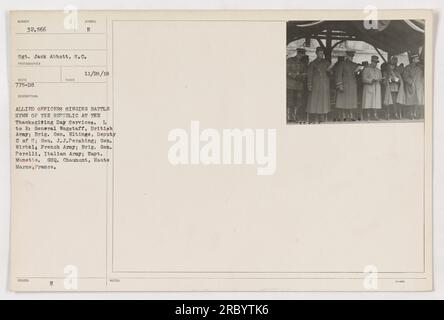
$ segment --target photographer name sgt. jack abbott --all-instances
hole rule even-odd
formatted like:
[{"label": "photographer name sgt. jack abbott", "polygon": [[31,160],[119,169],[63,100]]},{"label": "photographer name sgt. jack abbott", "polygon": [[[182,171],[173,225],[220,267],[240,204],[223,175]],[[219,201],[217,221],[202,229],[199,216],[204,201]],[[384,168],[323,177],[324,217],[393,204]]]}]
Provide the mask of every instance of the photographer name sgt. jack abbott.
[{"label": "photographer name sgt. jack abbott", "polygon": [[236,128],[219,130],[212,128],[206,128],[200,131],[200,121],[191,121],[190,127],[189,131],[181,128],[176,128],[171,130],[168,135],[168,141],[173,142],[168,151],[168,160],[173,165],[255,165],[257,168],[257,175],[273,175],[276,170],[276,129],[253,129],[249,128],[243,129]]}]

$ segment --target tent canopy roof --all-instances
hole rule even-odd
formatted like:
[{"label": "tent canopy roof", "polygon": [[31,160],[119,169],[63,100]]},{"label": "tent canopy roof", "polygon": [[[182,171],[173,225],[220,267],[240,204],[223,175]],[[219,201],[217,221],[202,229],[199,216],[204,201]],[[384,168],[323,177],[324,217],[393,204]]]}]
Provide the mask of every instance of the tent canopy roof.
[{"label": "tent canopy roof", "polygon": [[289,21],[287,24],[287,44],[296,40],[303,38],[342,40],[348,40],[363,41],[368,43],[391,54],[398,54],[415,50],[424,45],[424,21],[420,20],[396,20],[378,21],[378,28],[366,28],[366,24],[362,21],[321,21]]}]

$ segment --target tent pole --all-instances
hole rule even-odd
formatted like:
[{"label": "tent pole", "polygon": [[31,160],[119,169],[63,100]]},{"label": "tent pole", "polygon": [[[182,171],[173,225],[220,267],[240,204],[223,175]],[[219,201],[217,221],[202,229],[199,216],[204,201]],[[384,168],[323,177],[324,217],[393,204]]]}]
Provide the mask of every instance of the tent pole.
[{"label": "tent pole", "polygon": [[377,52],[384,61],[386,64],[387,62],[387,61],[385,57],[383,56],[381,52],[376,46],[372,45]]},{"label": "tent pole", "polygon": [[325,46],[319,37],[315,37],[315,38],[318,42],[319,46],[325,49]]},{"label": "tent pole", "polygon": [[332,44],[332,29],[330,28],[327,29],[326,40],[326,50],[325,54],[326,58],[328,61],[332,61],[332,49],[333,51]]}]

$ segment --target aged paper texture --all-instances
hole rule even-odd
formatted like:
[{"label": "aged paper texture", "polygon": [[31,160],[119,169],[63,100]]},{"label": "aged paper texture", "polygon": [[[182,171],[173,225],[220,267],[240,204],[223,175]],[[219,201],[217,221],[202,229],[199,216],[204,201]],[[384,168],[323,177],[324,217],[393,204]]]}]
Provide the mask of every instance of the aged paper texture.
[{"label": "aged paper texture", "polygon": [[[360,11],[169,11],[85,11],[75,12],[41,11],[15,11],[10,13],[10,62],[12,161],[12,234],[10,288],[17,291],[432,291],[432,76],[433,72],[432,15],[429,11],[378,11],[379,27],[367,30],[368,16]],[[411,35],[408,41],[396,43],[388,40],[400,34]],[[400,58],[390,69],[392,55]]]}]

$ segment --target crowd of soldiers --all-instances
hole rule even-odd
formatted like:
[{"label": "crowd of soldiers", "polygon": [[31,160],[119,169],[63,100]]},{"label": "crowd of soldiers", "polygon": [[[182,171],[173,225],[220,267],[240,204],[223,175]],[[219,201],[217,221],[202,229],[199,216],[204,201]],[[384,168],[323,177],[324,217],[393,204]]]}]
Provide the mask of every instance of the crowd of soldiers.
[{"label": "crowd of soldiers", "polygon": [[339,57],[337,62],[333,64],[325,58],[324,48],[318,47],[316,51],[316,59],[310,62],[305,49],[298,47],[296,56],[287,59],[287,122],[310,122],[372,120],[388,119],[423,119],[424,101],[424,68],[419,55],[415,54],[410,56],[410,65],[398,64],[397,56],[393,56],[378,69],[380,61],[378,56],[372,56],[370,63],[366,62],[359,64],[353,62],[355,51],[346,51],[345,56]]}]

